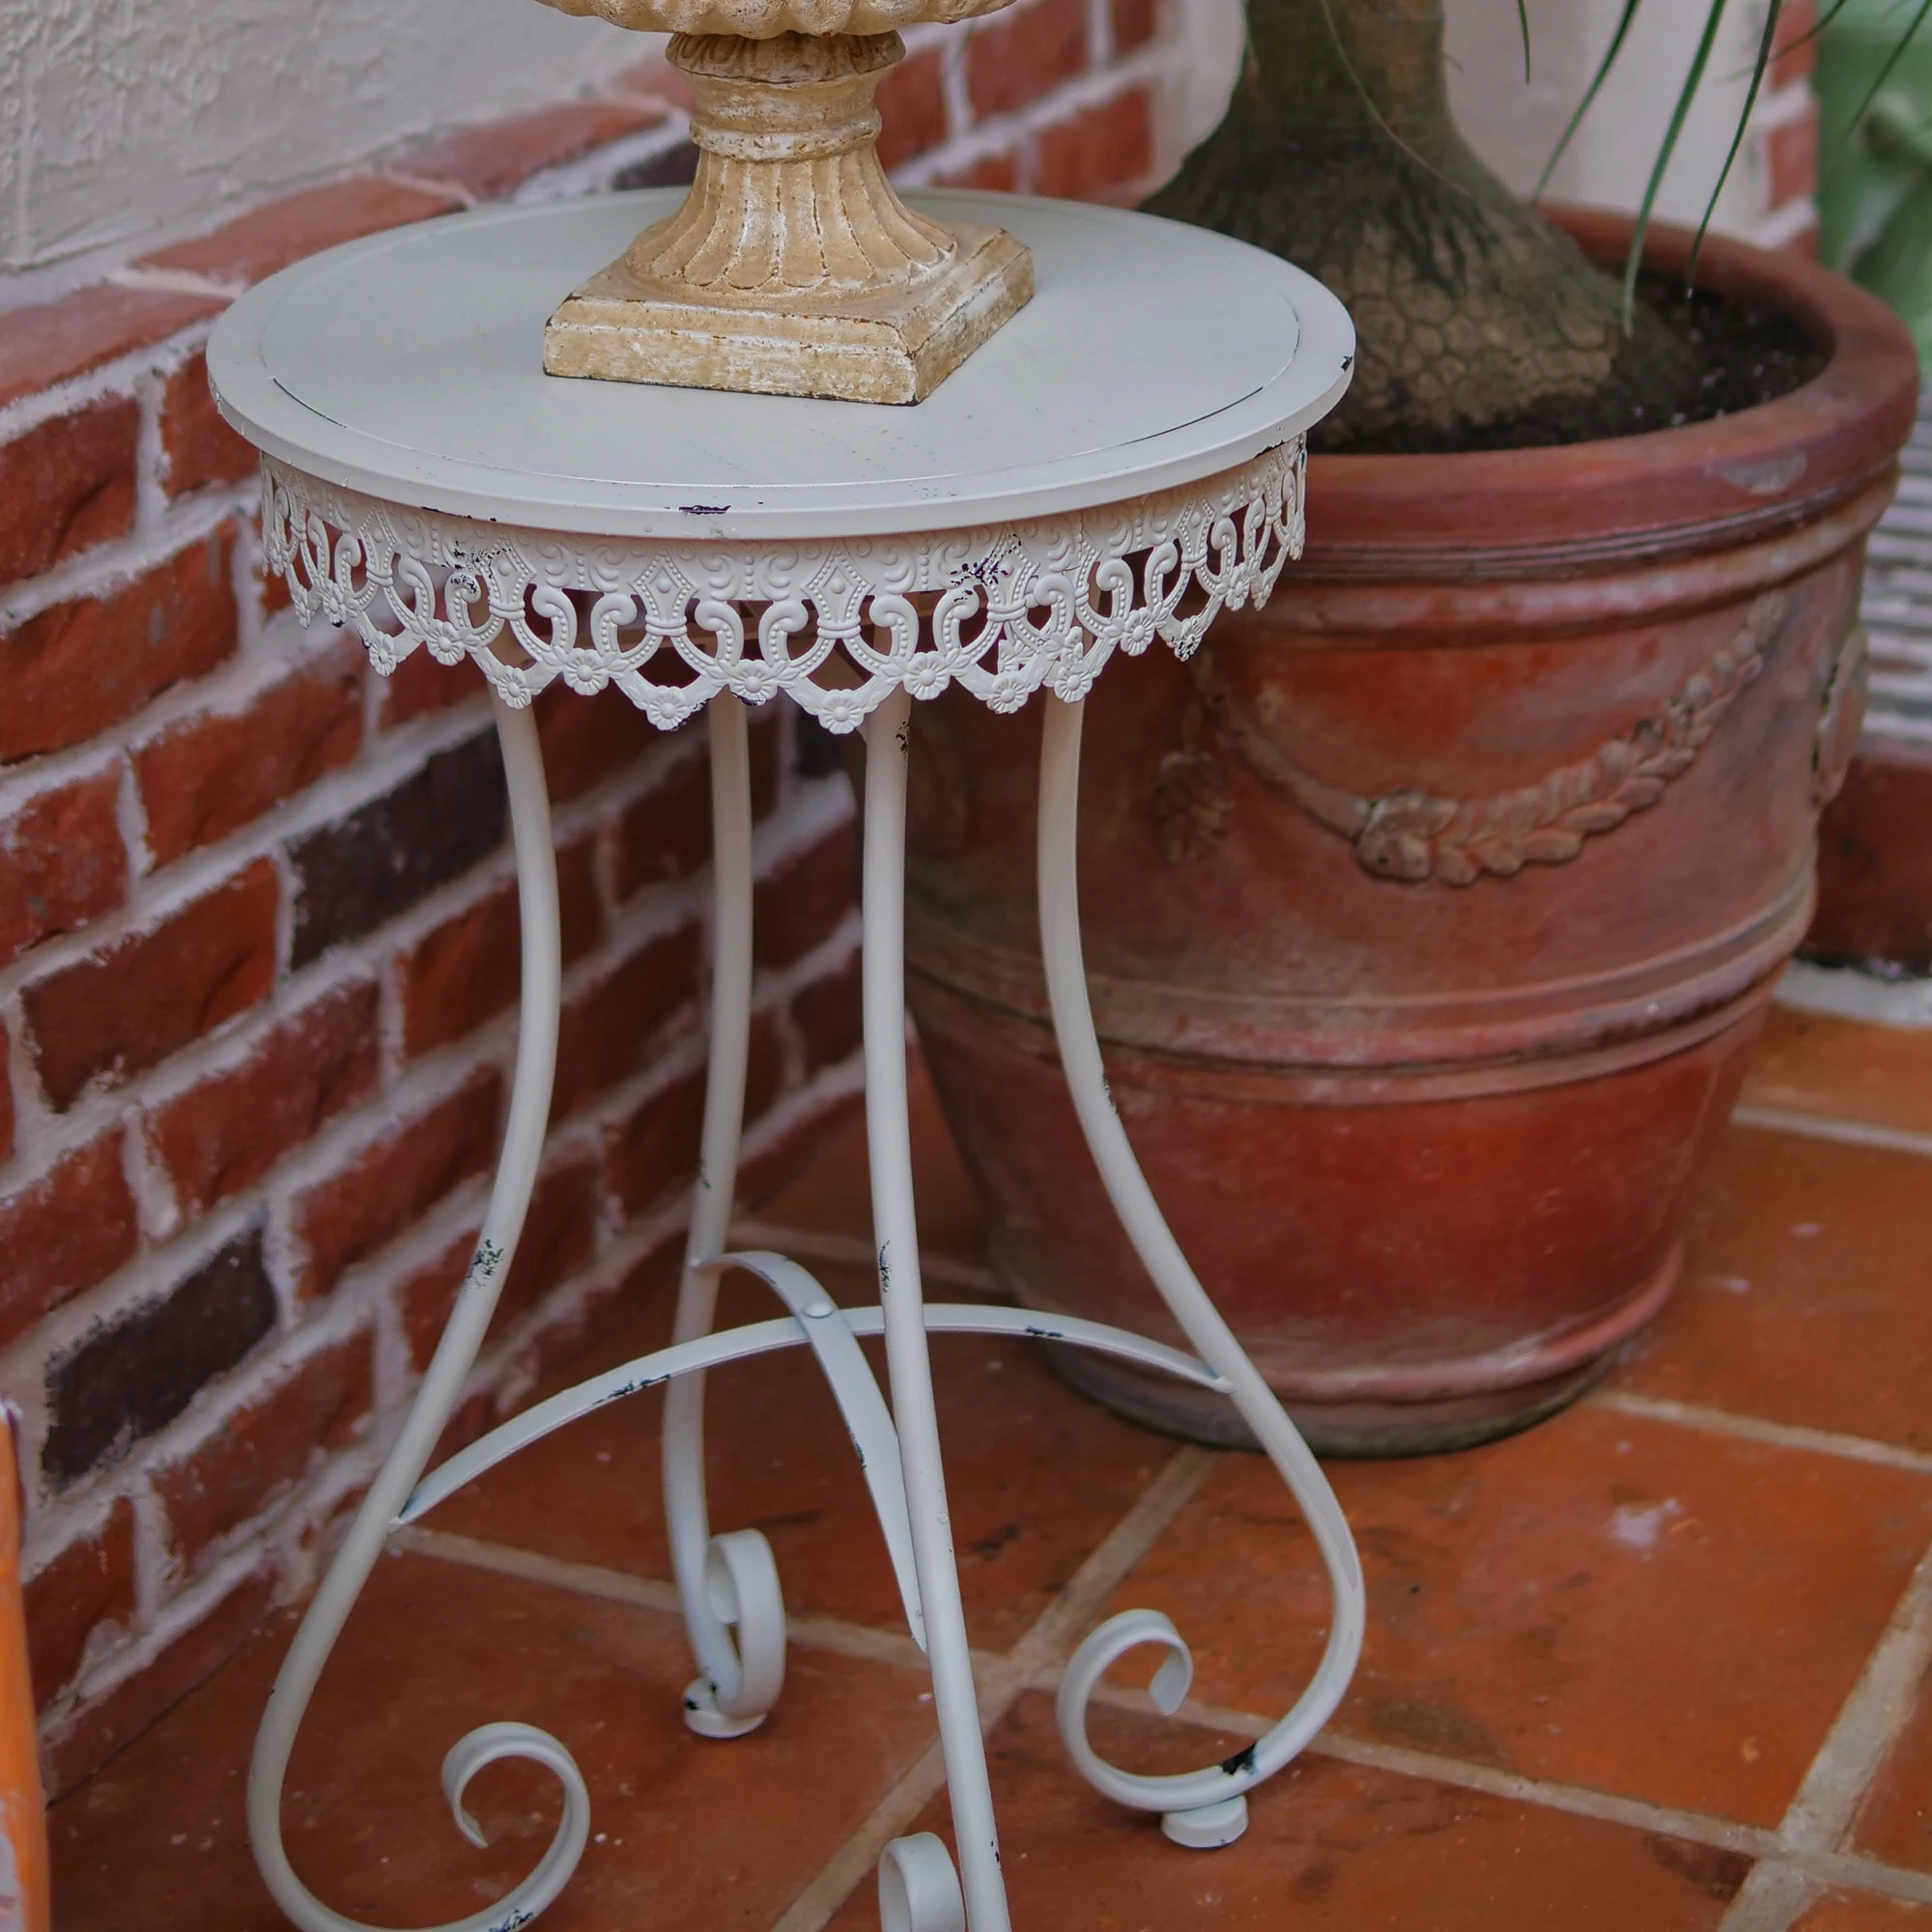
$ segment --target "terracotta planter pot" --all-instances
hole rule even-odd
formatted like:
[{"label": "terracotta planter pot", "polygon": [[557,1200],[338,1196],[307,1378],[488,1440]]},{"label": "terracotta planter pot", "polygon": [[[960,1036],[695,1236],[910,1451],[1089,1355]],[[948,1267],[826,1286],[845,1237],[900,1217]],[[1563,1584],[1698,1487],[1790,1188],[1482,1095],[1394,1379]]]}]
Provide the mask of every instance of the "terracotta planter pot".
[{"label": "terracotta planter pot", "polygon": [[[1433,1450],[1518,1429],[1577,1395],[1672,1290],[1693,1194],[1732,1104],[1776,979],[1809,920],[1816,820],[1855,745],[1863,685],[1857,608],[1864,537],[1889,499],[1918,388],[1911,339],[1876,300],[1807,261],[1718,243],[1706,251],[1708,282],[1798,315],[1832,350],[1819,379],[1776,402],[1705,425],[1587,445],[1451,457],[1317,458],[1310,466],[1309,549],[1263,611],[1224,620],[1193,666],[1161,651],[1109,668],[1089,705],[1081,856],[1087,953],[1116,1102],[1178,1237],[1264,1372],[1319,1448],[1363,1454]],[[996,1267],[1025,1301],[1172,1336],[1172,1326],[1108,1211],[1062,1088],[1045,1014],[1029,868],[1039,719],[949,701],[919,707],[910,939],[912,1001],[933,1079],[982,1197]],[[1121,1411],[1203,1439],[1233,1440],[1220,1404],[1084,1357],[1064,1372]],[[1621,257],[1623,222],[1575,217],[1592,252]],[[1681,263],[1686,237],[1662,236],[1655,253]]]}]

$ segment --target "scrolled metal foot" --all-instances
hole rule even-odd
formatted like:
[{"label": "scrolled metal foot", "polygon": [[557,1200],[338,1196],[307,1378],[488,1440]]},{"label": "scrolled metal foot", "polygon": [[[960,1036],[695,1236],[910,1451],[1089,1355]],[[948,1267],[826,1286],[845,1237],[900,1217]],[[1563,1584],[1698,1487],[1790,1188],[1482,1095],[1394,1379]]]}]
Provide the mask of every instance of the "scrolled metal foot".
[{"label": "scrolled metal foot", "polygon": [[1168,1837],[1198,1849],[1231,1842],[1245,1828],[1245,1793],[1288,1765],[1325,1723],[1345,1694],[1359,1656],[1366,1623],[1366,1589],[1360,1563],[1343,1512],[1317,1461],[1189,1266],[1145,1179],[1108,1089],[1086,981],[1078,916],[1076,832],[1082,705],[1049,698],[1043,726],[1038,830],[1038,906],[1049,1004],[1068,1093],[1114,1212],[1176,1321],[1229,1396],[1300,1507],[1327,1573],[1333,1612],[1322,1658],[1298,1701],[1266,1734],[1215,1768],[1177,1776],[1150,1777],[1124,1774],[1098,1757],[1086,1737],[1086,1707],[1107,1667],[1129,1650],[1152,1642],[1169,1651],[1151,1687],[1157,1705],[1171,1715],[1185,1697],[1192,1674],[1192,1659],[1171,1622],[1153,1612],[1128,1612],[1104,1624],[1080,1646],[1063,1680],[1058,1706],[1061,1731],[1076,1766],[1100,1792],[1133,1807],[1161,1813]]},{"label": "scrolled metal foot", "polygon": [[[369,1932],[369,1928],[331,1910],[308,1890],[288,1861],[280,1828],[282,1793],[295,1740],[330,1653],[457,1403],[487,1331],[520,1236],[544,1142],[554,1066],[560,965],[554,860],[540,748],[532,716],[499,704],[497,718],[518,863],[523,978],[519,1047],[503,1147],[478,1243],[440,1342],[401,1432],[371,1485],[290,1646],[258,1731],[246,1788],[248,1827],[257,1865],[277,1906],[301,1932]],[[582,1773],[561,1742],[528,1724],[497,1721],[462,1738],[444,1758],[441,1781],[457,1826],[473,1844],[484,1845],[483,1832],[461,1801],[471,1778],[484,1765],[513,1756],[544,1765],[563,1786],[563,1816],[539,1865],[502,1899],[437,1932],[513,1932],[527,1925],[561,1893],[588,1842],[589,1800]]]},{"label": "scrolled metal foot", "polygon": [[696,1734],[714,1739],[734,1739],[757,1728],[777,1704],[784,1680],[786,1638],[785,1613],[776,1562],[767,1539],[758,1530],[741,1530],[715,1536],[709,1545],[705,1579],[708,1605],[721,1624],[736,1634],[737,1678],[727,1700],[712,1678],[700,1676],[685,1690],[684,1721]]},{"label": "scrolled metal foot", "polygon": [[1215,1767],[1179,1776],[1153,1776],[1123,1772],[1094,1751],[1086,1728],[1089,1705],[1101,1680],[1114,1663],[1135,1649],[1155,1645],[1166,1653],[1148,1686],[1149,1694],[1164,1716],[1178,1713],[1191,1687],[1194,1667],[1191,1652],[1172,1622],[1164,1614],[1145,1609],[1122,1612],[1101,1625],[1078,1646],[1063,1676],[1056,1699],[1056,1721],[1068,1755],[1083,1776],[1102,1795],[1133,1808],[1163,1813],[1163,1832],[1176,1842],[1199,1850],[1230,1844],[1246,1830],[1247,1808],[1242,1792],[1256,1779],[1253,1750],[1240,1753]]},{"label": "scrolled metal foot", "polygon": [[878,1868],[879,1901],[882,1932],[967,1932],[967,1920],[962,1892],[952,1859],[943,1840],[935,1833],[923,1833],[893,1840],[887,1845]]}]

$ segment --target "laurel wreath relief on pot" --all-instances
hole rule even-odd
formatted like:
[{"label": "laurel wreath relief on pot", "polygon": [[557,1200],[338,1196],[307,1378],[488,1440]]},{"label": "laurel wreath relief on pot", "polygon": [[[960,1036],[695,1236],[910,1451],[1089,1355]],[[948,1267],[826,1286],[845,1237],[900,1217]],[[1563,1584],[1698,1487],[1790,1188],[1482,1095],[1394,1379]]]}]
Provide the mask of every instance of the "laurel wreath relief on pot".
[{"label": "laurel wreath relief on pot", "polygon": [[[1225,834],[1234,807],[1226,771],[1206,739],[1208,729],[1265,786],[1293,800],[1309,817],[1350,841],[1361,869],[1379,879],[1414,885],[1432,880],[1464,887],[1485,876],[1511,878],[1529,865],[1559,865],[1577,857],[1589,838],[1604,836],[1659,802],[1671,782],[1690,770],[1745,688],[1758,675],[1780,632],[1788,602],[1782,591],[1769,591],[1752,602],[1736,632],[1653,711],[1584,757],[1566,764],[1528,785],[1479,799],[1450,798],[1408,786],[1367,797],[1325,781],[1290,757],[1232,690],[1210,647],[1191,661],[1195,699],[1183,723],[1181,747],[1166,754],[1157,773],[1152,807],[1157,846],[1168,863],[1180,864],[1212,850]],[[1847,757],[1847,722],[1862,711],[1863,635],[1856,625],[1840,642],[1828,679],[1814,752],[1813,795],[1821,804],[1837,789]]]}]

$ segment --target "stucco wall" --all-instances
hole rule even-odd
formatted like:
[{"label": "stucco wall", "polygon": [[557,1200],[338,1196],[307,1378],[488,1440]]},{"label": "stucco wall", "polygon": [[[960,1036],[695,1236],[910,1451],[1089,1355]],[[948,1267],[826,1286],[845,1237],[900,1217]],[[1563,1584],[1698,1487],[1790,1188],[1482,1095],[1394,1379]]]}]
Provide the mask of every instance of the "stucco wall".
[{"label": "stucco wall", "polygon": [[[1524,82],[1517,0],[1446,0],[1450,93],[1459,124],[1481,155],[1520,193],[1530,193],[1614,30],[1623,0],[1530,0],[1532,77]],[[1707,15],[1703,6],[1667,4],[1641,8],[1613,71],[1552,178],[1549,192],[1556,199],[1635,209]],[[1763,26],[1762,0],[1731,5],[1659,199],[1663,218],[1694,224],[1701,216],[1734,133]],[[1791,237],[1762,232],[1772,205],[1761,140],[1753,139],[1740,155],[1719,203],[1716,226],[1742,237],[1778,242]],[[1767,129],[1768,95],[1754,119],[1754,130]],[[1785,220],[1800,227],[1808,220],[1808,207]]]},{"label": "stucco wall", "polygon": [[0,0],[0,258],[15,302],[87,277],[93,265],[130,244],[207,228],[223,213],[352,164],[417,131],[554,100],[639,57],[638,39],[594,21],[569,19],[528,0]]}]

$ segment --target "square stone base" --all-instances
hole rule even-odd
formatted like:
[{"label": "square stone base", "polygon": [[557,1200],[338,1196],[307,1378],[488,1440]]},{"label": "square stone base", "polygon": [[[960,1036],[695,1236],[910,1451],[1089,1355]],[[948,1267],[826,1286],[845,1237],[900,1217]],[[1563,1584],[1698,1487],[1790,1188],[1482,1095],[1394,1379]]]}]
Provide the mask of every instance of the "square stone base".
[{"label": "square stone base", "polygon": [[961,222],[951,227],[959,248],[949,268],[913,287],[805,306],[802,297],[765,306],[745,298],[710,303],[672,294],[667,284],[641,279],[622,258],[578,289],[554,315],[546,329],[544,366],[551,375],[901,405],[921,401],[1030,299],[1034,290],[1031,254],[1002,229]]}]

